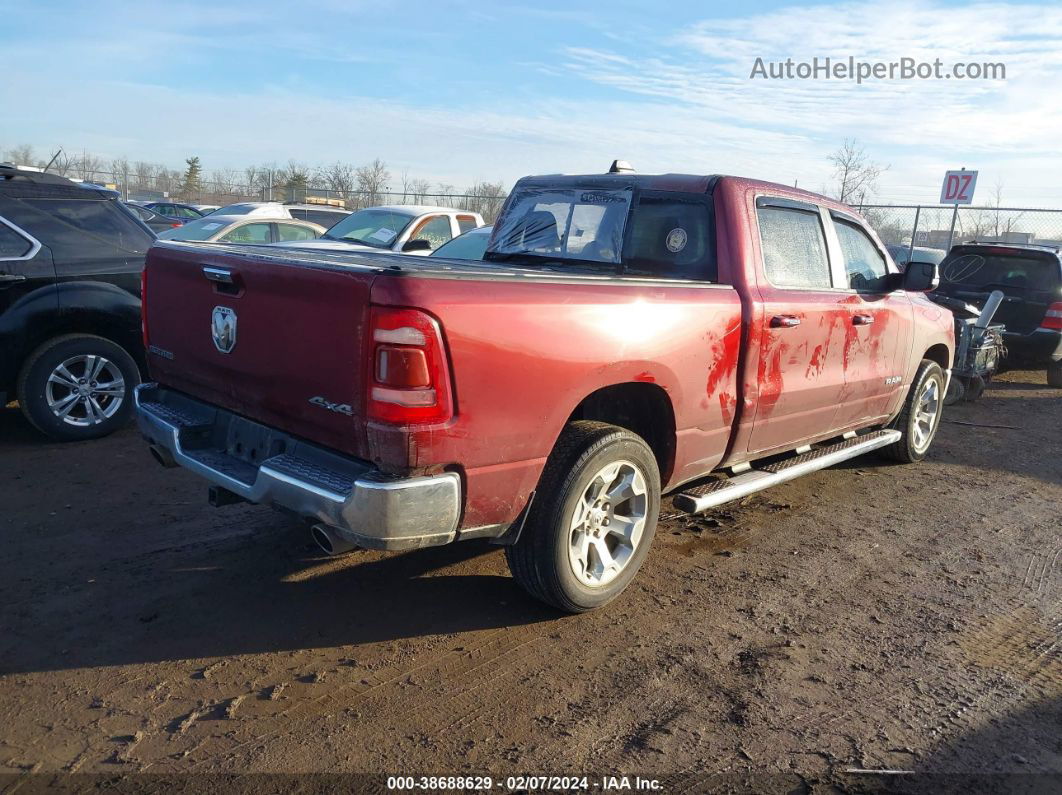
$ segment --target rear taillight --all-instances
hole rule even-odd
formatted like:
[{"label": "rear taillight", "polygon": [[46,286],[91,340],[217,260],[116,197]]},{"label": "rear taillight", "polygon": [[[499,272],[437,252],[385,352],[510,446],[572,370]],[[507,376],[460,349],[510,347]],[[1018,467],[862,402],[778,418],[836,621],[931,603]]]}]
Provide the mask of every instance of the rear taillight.
[{"label": "rear taillight", "polygon": [[418,310],[375,307],[371,310],[370,327],[372,336],[367,411],[368,419],[393,424],[407,425],[439,423],[449,420],[454,415],[449,365],[440,327],[434,318]]},{"label": "rear taillight", "polygon": [[145,351],[146,352],[148,345],[147,305],[147,271],[146,266],[142,269],[141,276],[141,323],[142,339]]},{"label": "rear taillight", "polygon": [[171,226],[171,228],[179,228],[183,225],[180,223],[172,223]]},{"label": "rear taillight", "polygon": [[1062,302],[1055,302],[1049,308],[1041,324],[1041,328],[1052,330],[1062,330]]}]

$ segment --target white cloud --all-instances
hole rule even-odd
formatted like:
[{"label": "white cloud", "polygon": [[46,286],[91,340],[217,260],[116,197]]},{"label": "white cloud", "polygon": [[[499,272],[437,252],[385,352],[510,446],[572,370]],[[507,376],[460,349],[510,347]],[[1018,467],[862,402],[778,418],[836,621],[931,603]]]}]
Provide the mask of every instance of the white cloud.
[{"label": "white cloud", "polygon": [[[869,3],[791,7],[734,19],[704,21],[662,43],[660,56],[639,58],[580,47],[567,49],[565,65],[572,73],[623,92],[702,111],[715,118],[761,130],[784,130],[811,141],[818,150],[818,168],[806,169],[822,180],[824,157],[843,137],[857,137],[880,159],[894,162],[882,183],[887,190],[915,194],[924,201],[944,167],[1026,164],[1022,178],[1030,201],[1044,188],[1046,176],[1028,179],[1034,162],[1042,172],[1062,173],[1058,136],[1062,112],[1055,88],[1062,79],[1062,8],[1025,4],[984,3],[950,8],[933,3]],[[809,61],[814,57],[888,62],[905,57],[927,62],[940,57],[946,68],[956,62],[1005,62],[1007,81],[936,80],[853,82],[830,80],[754,80],[749,77],[755,59]]]}]

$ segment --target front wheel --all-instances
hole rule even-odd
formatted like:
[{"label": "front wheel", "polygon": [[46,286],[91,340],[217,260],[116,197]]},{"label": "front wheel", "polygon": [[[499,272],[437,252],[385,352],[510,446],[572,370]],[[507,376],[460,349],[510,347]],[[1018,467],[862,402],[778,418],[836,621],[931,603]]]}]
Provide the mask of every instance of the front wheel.
[{"label": "front wheel", "polygon": [[903,462],[916,462],[924,459],[939,427],[945,394],[945,375],[939,364],[930,360],[922,360],[911,388],[898,415],[887,427],[900,431],[902,435],[898,441],[883,449],[883,453],[892,459]]},{"label": "front wheel", "polygon": [[567,426],[546,464],[520,540],[506,550],[508,565],[518,583],[534,597],[573,614],[602,606],[618,596],[632,580],[645,559],[654,535],[660,505],[660,477],[656,459],[645,441],[628,430],[601,422],[579,421]]},{"label": "front wheel", "polygon": [[135,362],[123,348],[105,338],[84,334],[70,334],[49,340],[36,349],[26,361],[19,378],[17,392],[21,409],[30,422],[40,431],[57,441],[78,441],[102,437],[121,427],[131,417],[133,388],[139,383],[139,373]]}]

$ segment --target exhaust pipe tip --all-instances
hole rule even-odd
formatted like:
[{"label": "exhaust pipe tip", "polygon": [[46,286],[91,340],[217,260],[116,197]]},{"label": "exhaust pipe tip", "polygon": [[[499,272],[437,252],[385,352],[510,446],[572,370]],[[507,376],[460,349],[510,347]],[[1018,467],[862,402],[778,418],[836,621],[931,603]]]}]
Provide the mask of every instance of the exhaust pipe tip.
[{"label": "exhaust pipe tip", "polygon": [[164,468],[175,468],[177,465],[171,453],[167,450],[156,444],[149,444],[149,451],[153,458]]},{"label": "exhaust pipe tip", "polygon": [[357,545],[344,537],[332,527],[320,523],[311,526],[311,535],[314,541],[323,552],[330,556],[338,556],[356,549]]}]

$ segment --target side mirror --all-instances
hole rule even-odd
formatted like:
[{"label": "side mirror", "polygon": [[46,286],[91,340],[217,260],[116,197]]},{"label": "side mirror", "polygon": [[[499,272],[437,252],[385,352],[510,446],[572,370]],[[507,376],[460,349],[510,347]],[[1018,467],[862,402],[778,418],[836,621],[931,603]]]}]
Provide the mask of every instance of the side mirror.
[{"label": "side mirror", "polygon": [[419,238],[409,240],[403,245],[401,249],[403,253],[421,251],[432,251],[432,246],[429,240]]},{"label": "side mirror", "polygon": [[939,270],[936,264],[912,261],[908,263],[903,275],[903,290],[910,292],[928,292],[937,288],[939,284]]}]

